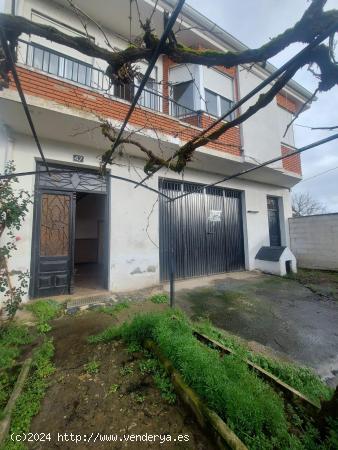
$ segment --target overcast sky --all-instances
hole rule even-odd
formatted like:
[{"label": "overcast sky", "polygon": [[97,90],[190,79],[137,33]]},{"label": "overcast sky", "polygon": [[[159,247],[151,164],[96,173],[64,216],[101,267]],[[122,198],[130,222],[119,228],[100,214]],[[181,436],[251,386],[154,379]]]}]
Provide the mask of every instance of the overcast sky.
[{"label": "overcast sky", "polygon": [[[247,45],[251,47],[259,46],[294,24],[301,16],[309,4],[306,0],[243,0],[235,2],[231,0],[186,0],[189,4]],[[310,192],[313,197],[325,204],[329,212],[338,212],[338,140],[306,152],[302,155],[303,181],[293,189],[298,192]],[[300,125],[313,126],[325,126],[338,125],[338,86],[327,93],[318,94],[318,100],[312,104],[311,108],[300,116],[296,123]],[[334,133],[325,131],[313,131],[299,126],[295,126],[296,147],[300,147]],[[316,80],[306,69],[294,76],[297,81],[313,93],[316,87]],[[293,45],[271,61],[274,65],[279,66],[301,49],[301,45]],[[338,0],[328,0],[326,9],[338,8]],[[335,167],[337,169],[307,181],[306,179]]]}]

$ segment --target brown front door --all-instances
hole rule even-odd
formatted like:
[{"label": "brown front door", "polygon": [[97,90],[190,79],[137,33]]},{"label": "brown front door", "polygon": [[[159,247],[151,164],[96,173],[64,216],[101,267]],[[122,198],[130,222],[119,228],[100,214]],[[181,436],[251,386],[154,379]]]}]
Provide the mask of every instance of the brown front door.
[{"label": "brown front door", "polygon": [[39,233],[36,252],[37,265],[37,269],[35,280],[35,296],[43,297],[70,293],[73,260],[72,256],[73,250],[73,221],[74,202],[72,193],[64,192],[50,192],[40,192],[38,208],[38,227],[37,232]]}]

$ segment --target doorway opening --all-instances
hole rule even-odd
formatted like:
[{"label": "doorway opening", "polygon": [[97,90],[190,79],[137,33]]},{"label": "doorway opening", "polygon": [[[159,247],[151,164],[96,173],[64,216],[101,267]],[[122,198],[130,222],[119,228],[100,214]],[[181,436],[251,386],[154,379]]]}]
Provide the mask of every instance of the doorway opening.
[{"label": "doorway opening", "polygon": [[93,193],[76,192],[75,230],[74,255],[74,284],[75,292],[84,289],[104,289],[106,284],[105,275],[105,244],[104,246],[105,234],[106,202],[106,196]]}]

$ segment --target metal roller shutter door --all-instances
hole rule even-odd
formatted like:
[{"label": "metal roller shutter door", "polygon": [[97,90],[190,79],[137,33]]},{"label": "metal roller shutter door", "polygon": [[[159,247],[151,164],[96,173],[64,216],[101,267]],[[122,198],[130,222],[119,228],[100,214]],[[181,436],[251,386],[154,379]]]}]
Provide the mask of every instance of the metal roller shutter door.
[{"label": "metal roller shutter door", "polygon": [[241,270],[245,268],[244,259],[243,232],[241,197],[241,193],[237,191],[215,187],[205,187],[191,183],[171,181],[162,179],[160,183],[160,190],[167,195],[172,198],[187,192],[194,192],[198,186],[204,189],[200,190],[170,204],[165,198],[160,197],[160,275],[162,281],[169,280],[171,244],[173,246],[175,273],[175,278],[186,278]]}]

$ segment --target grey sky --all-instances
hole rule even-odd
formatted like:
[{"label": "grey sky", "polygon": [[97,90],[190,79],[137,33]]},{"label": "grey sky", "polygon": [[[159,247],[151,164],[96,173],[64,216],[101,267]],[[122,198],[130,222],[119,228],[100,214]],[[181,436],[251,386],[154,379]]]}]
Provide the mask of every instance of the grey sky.
[{"label": "grey sky", "polygon": [[[243,0],[236,2],[232,0],[186,0],[189,4],[247,45],[251,47],[259,46],[294,24],[301,16],[309,4],[307,0]],[[313,197],[325,203],[329,212],[338,211],[338,140],[302,154],[303,175],[304,181],[295,186],[294,191],[310,192]],[[334,87],[330,92],[318,95],[318,100],[312,105],[311,109],[302,114],[296,123],[309,126],[323,126],[338,125],[338,87]],[[313,131],[295,125],[296,146],[300,147],[333,133],[325,131]],[[296,75],[295,79],[310,91],[314,91],[316,87],[316,80],[306,69]],[[296,52],[301,49],[301,45],[293,45],[270,61],[277,66],[281,65]],[[308,181],[304,180],[320,172],[328,170],[336,166],[337,169]],[[338,8],[338,0],[328,0],[326,9]]]}]

